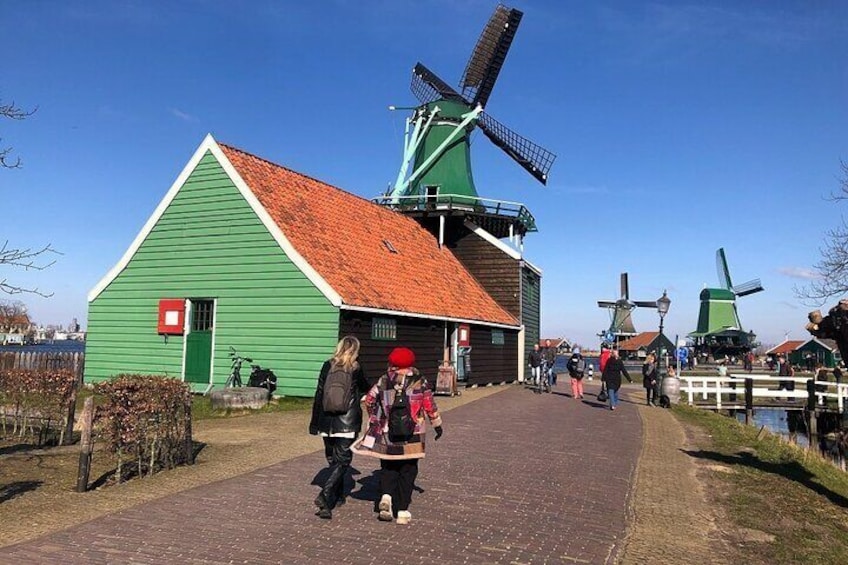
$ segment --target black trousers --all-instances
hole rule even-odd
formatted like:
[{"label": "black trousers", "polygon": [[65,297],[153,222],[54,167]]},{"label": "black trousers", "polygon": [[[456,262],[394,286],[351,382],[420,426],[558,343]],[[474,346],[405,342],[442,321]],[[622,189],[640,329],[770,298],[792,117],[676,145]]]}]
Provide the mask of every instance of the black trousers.
[{"label": "black trousers", "polygon": [[334,508],[339,500],[343,498],[345,476],[352,461],[353,454],[350,448],[356,438],[323,437],[325,454],[329,467],[329,473],[321,492],[329,508]]},{"label": "black trousers", "polygon": [[656,402],[657,394],[657,385],[653,385],[646,388],[647,403]]},{"label": "black trousers", "polygon": [[392,507],[395,518],[398,511],[408,510],[411,500],[412,493],[418,472],[418,459],[406,459],[402,460],[381,460],[380,488],[382,494],[389,494],[392,498]]}]

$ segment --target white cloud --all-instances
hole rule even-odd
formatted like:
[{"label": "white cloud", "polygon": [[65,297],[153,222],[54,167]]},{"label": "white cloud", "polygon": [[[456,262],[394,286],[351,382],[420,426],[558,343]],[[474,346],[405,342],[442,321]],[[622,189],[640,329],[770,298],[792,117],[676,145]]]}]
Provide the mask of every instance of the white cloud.
[{"label": "white cloud", "polygon": [[782,275],[792,278],[797,278],[807,280],[816,280],[821,278],[821,275],[812,269],[801,267],[782,267],[777,270]]},{"label": "white cloud", "polygon": [[169,108],[170,113],[181,120],[188,122],[194,122],[198,121],[197,118],[180,110],[176,108]]}]

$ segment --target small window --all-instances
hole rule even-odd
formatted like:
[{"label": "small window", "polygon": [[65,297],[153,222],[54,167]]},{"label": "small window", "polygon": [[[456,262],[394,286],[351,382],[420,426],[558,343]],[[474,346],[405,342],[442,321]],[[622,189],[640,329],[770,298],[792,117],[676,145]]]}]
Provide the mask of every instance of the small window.
[{"label": "small window", "polygon": [[491,329],[491,343],[494,345],[504,345],[505,343],[504,331],[497,329]]},{"label": "small window", "polygon": [[392,253],[397,254],[398,252],[397,250],[389,240],[383,239],[383,243],[387,250]]},{"label": "small window", "polygon": [[425,188],[425,197],[428,202],[436,202],[438,197],[439,191],[439,185],[426,185]]},{"label": "small window", "polygon": [[211,300],[192,300],[192,320],[191,331],[211,331],[213,327],[214,323],[213,315],[214,311],[214,302]]},{"label": "small window", "polygon": [[374,318],[372,324],[372,339],[379,340],[397,340],[397,325],[395,319],[385,318]]}]

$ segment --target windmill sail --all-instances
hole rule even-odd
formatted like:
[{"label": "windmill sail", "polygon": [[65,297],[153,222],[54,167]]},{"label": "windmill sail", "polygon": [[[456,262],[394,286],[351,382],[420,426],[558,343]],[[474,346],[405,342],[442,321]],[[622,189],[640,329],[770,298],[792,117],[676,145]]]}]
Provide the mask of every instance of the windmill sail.
[{"label": "windmill sail", "polygon": [[726,258],[725,253],[723,248],[718,248],[716,255],[716,264],[719,283],[720,288],[728,290],[732,290],[732,284]]},{"label": "windmill sail", "polygon": [[439,100],[444,99],[467,104],[466,100],[450,86],[439,78],[436,74],[419,62],[413,69],[413,77],[411,85],[411,90],[421,103],[425,104]]},{"label": "windmill sail", "polygon": [[516,9],[510,9],[502,5],[498,5],[481,34],[468,62],[460,84],[464,98],[470,101],[472,106],[480,105],[485,107],[506,57],[521,20],[523,13]]},{"label": "windmill sail", "polygon": [[540,182],[545,185],[548,173],[556,157],[554,154],[511,130],[493,118],[489,114],[483,113],[477,124],[488,138]]}]

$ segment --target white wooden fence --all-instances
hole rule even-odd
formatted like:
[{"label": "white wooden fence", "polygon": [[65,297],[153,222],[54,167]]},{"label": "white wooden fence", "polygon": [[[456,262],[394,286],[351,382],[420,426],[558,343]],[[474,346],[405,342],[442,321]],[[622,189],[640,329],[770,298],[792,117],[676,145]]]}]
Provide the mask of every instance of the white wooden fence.
[{"label": "white wooden fence", "polygon": [[[701,405],[707,404],[716,409],[745,407],[745,379],[751,379],[753,384],[751,392],[752,400],[760,399],[775,402],[791,399],[804,401],[808,399],[807,382],[811,379],[802,377],[783,377],[748,374],[731,374],[723,377],[688,375],[680,376],[681,384],[681,394],[686,394],[689,405]],[[838,411],[843,412],[848,401],[848,383],[838,384],[826,381],[814,381],[817,405],[827,405],[829,400],[835,400]],[[797,384],[794,391],[778,390],[780,381],[791,381]],[[737,394],[736,401],[728,400],[727,395]]]}]

